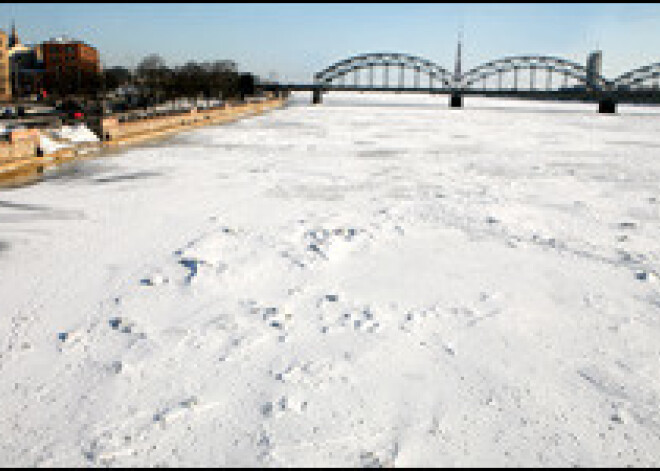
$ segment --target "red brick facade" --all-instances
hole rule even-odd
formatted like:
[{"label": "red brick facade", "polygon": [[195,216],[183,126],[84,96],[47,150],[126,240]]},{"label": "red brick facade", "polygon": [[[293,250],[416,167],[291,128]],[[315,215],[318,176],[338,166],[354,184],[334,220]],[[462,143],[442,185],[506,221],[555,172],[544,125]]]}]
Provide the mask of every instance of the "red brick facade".
[{"label": "red brick facade", "polygon": [[63,82],[74,91],[88,84],[89,80],[100,73],[99,55],[97,49],[78,41],[49,41],[42,44],[46,88],[50,91]]}]

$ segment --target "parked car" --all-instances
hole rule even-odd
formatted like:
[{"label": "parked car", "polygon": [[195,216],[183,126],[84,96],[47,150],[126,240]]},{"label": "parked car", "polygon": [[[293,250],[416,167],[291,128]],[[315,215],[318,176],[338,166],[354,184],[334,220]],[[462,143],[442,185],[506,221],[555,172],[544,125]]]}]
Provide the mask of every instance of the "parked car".
[{"label": "parked car", "polygon": [[85,110],[83,106],[79,103],[75,101],[70,100],[62,103],[55,108],[61,114],[63,119],[65,123],[70,124],[75,124],[83,121],[85,117]]},{"label": "parked car", "polygon": [[126,103],[120,103],[112,103],[111,108],[112,112],[119,113],[127,112],[129,108],[128,107]]},{"label": "parked car", "polygon": [[12,107],[5,107],[2,111],[1,115],[0,116],[4,119],[10,119],[16,117],[16,112],[14,108]]}]

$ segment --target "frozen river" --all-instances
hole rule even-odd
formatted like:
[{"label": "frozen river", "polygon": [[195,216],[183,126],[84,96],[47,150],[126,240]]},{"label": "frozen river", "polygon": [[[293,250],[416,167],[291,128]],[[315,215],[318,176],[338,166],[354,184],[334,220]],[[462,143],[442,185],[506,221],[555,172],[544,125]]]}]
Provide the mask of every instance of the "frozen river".
[{"label": "frozen river", "polygon": [[294,96],[290,107],[228,125],[196,129],[157,144],[125,150],[112,157],[75,163],[35,185],[0,192],[0,462],[7,466],[303,466],[589,466],[660,465],[660,111],[622,106],[618,115],[598,115],[594,105],[465,99],[465,110],[448,110],[447,97],[328,95],[321,106],[309,106],[309,95]]}]

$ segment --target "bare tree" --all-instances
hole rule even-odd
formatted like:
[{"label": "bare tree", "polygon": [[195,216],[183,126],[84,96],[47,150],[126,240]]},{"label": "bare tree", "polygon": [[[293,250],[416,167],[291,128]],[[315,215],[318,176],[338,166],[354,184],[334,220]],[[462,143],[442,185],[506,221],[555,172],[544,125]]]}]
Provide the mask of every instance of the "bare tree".
[{"label": "bare tree", "polygon": [[202,62],[190,61],[183,65],[172,68],[168,68],[163,58],[157,54],[150,54],[140,61],[135,74],[145,105],[156,102],[160,98],[174,99],[184,97],[191,98],[206,97],[204,98],[220,97],[224,99],[239,98],[254,94],[255,90],[255,77],[251,74],[239,74],[236,62],[229,60],[221,60]]},{"label": "bare tree", "polygon": [[165,60],[159,54],[151,54],[142,59],[137,68],[136,74],[143,93],[149,102],[156,102],[165,95],[168,88],[168,81],[171,77],[171,72],[167,67]]},{"label": "bare tree", "polygon": [[132,74],[130,70],[125,67],[117,66],[104,69],[104,73],[105,85],[108,90],[114,90],[119,87],[129,84],[131,82]]}]

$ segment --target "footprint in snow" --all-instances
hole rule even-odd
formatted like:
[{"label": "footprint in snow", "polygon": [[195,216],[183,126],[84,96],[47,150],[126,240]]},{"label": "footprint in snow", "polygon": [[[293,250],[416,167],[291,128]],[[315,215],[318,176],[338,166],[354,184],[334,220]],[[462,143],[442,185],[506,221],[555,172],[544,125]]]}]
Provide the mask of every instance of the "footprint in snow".
[{"label": "footprint in snow", "polygon": [[140,280],[140,284],[144,286],[155,286],[164,284],[169,282],[169,279],[161,274],[158,273],[153,275],[146,277]]},{"label": "footprint in snow", "polygon": [[124,334],[133,334],[136,338],[141,339],[146,338],[146,334],[142,332],[137,332],[135,323],[127,319],[120,317],[114,317],[109,319],[108,323],[111,329]]}]

